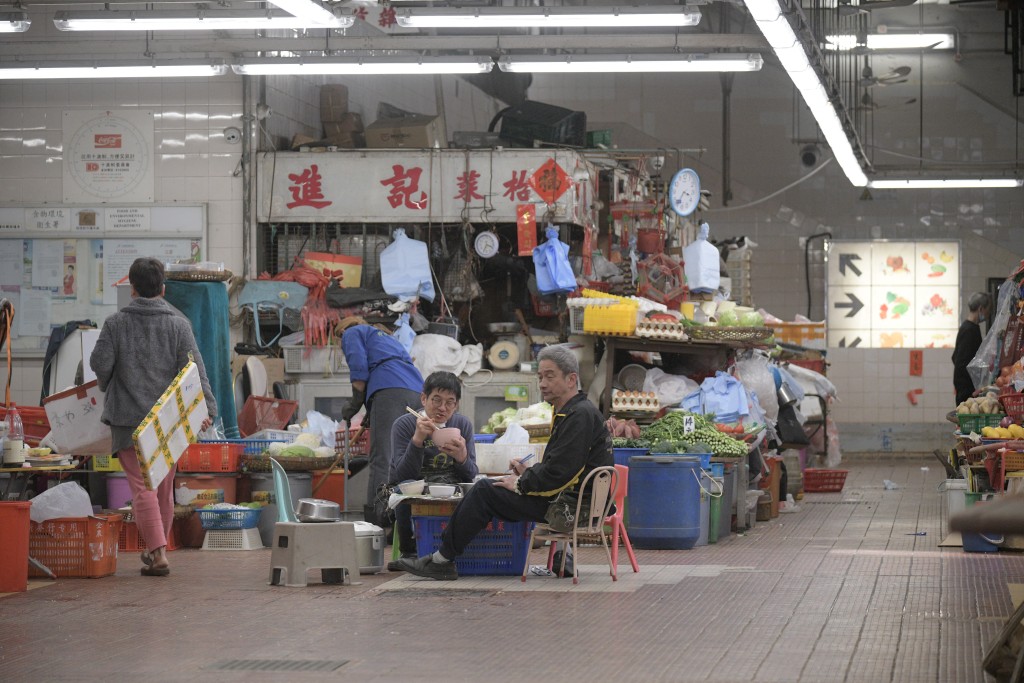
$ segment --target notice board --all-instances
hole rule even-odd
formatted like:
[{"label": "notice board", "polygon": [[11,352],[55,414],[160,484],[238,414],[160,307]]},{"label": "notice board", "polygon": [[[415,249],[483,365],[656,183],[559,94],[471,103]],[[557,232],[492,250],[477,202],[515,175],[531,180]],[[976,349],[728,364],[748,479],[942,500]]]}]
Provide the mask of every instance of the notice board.
[{"label": "notice board", "polygon": [[16,310],[10,340],[12,350],[20,356],[41,356],[45,350],[51,331],[69,321],[90,319],[100,325],[106,317],[116,311],[117,291],[115,284],[127,275],[128,269],[136,257],[150,256],[169,262],[205,259],[206,205],[85,206],[81,205],[41,205],[37,206],[0,207],[0,296],[12,301]]},{"label": "notice board", "polygon": [[827,313],[828,346],[843,348],[953,348],[960,323],[960,243],[956,241],[875,241],[834,241],[829,246]]}]

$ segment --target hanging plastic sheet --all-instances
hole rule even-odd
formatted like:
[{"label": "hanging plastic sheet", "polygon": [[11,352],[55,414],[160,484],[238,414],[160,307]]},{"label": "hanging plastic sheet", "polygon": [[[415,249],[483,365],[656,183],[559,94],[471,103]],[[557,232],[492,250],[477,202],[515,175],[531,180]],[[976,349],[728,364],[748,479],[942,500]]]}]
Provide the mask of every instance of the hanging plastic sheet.
[{"label": "hanging plastic sheet", "polygon": [[394,241],[380,253],[380,261],[382,285],[386,293],[407,300],[419,297],[431,301],[436,297],[430,268],[427,245],[423,242],[409,238],[403,229],[399,228],[394,231]]},{"label": "hanging plastic sheet", "polygon": [[566,293],[574,291],[577,287],[576,279],[568,259],[569,246],[558,239],[558,229],[549,223],[545,231],[547,238],[545,242],[534,249],[533,253],[538,291],[542,294]]},{"label": "hanging plastic sheet", "polygon": [[683,249],[684,270],[689,290],[696,293],[717,291],[720,284],[720,256],[718,250],[708,242],[709,228],[708,222],[702,222],[697,238]]}]

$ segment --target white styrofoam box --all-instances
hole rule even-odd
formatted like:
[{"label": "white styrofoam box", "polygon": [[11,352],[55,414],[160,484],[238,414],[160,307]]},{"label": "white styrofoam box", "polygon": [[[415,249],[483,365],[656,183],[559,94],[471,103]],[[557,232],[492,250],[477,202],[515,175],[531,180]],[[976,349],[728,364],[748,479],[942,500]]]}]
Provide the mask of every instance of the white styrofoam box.
[{"label": "white styrofoam box", "polygon": [[509,471],[509,461],[514,458],[520,460],[528,456],[532,455],[530,464],[542,461],[545,444],[515,444],[511,445],[497,444],[475,444],[476,460],[479,472],[483,474],[503,474]]},{"label": "white styrofoam box", "polygon": [[336,346],[310,349],[307,355],[307,347],[300,345],[282,345],[285,372],[291,374],[332,374],[336,372],[348,372],[348,366],[341,348]]}]

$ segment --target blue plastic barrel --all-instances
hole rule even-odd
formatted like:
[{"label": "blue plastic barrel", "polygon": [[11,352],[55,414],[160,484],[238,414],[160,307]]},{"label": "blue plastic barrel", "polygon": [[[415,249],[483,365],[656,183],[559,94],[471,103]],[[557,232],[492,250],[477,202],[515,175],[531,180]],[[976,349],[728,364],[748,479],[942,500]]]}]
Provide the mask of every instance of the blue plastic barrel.
[{"label": "blue plastic barrel", "polygon": [[698,457],[662,455],[634,456],[630,460],[630,473],[628,485],[629,507],[628,533],[634,547],[646,549],[690,549],[697,543],[701,529],[701,500],[698,479],[701,467]]},{"label": "blue plastic barrel", "polygon": [[615,447],[613,451],[614,464],[619,464],[629,466],[629,459],[634,456],[641,456],[645,455],[649,452],[649,448],[635,448]]}]

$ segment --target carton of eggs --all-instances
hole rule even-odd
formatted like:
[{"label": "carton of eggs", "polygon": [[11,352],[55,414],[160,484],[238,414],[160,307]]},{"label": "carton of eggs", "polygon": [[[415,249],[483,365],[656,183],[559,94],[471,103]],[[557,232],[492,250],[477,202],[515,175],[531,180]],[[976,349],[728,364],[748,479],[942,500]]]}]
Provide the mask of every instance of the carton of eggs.
[{"label": "carton of eggs", "polygon": [[628,391],[614,390],[612,396],[612,411],[625,411],[656,412],[660,409],[660,405],[657,396],[655,392],[634,391]]},{"label": "carton of eggs", "polygon": [[635,334],[640,337],[659,339],[674,341],[684,341],[688,339],[684,326],[677,322],[672,322],[645,320],[638,323]]}]

